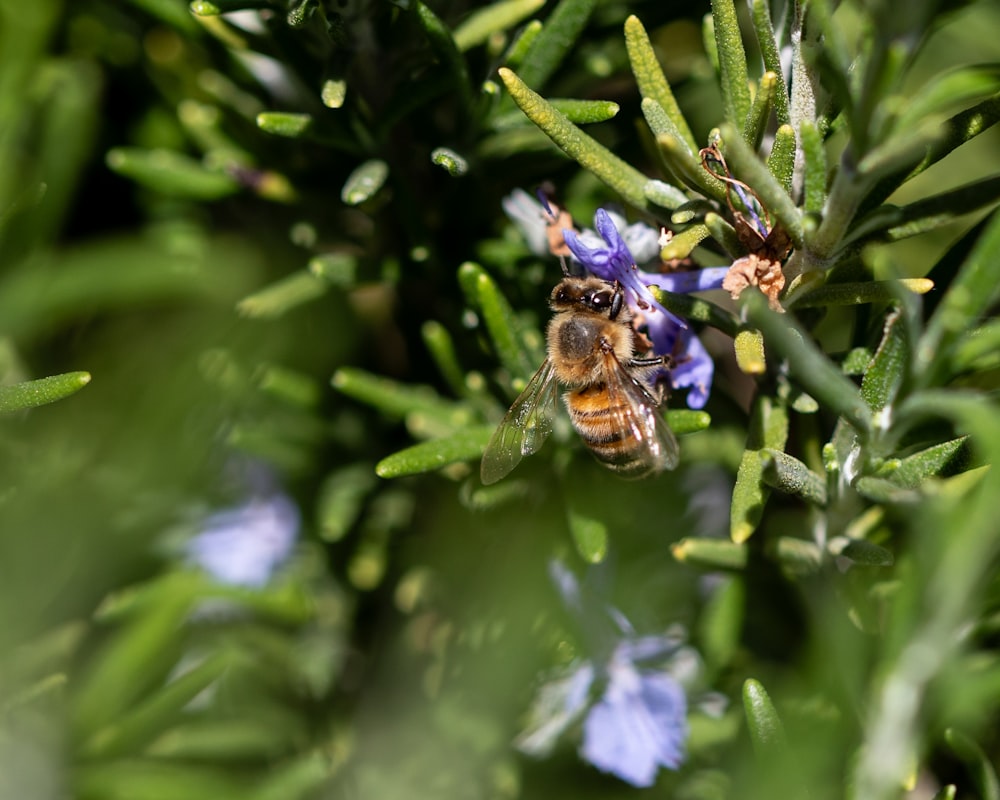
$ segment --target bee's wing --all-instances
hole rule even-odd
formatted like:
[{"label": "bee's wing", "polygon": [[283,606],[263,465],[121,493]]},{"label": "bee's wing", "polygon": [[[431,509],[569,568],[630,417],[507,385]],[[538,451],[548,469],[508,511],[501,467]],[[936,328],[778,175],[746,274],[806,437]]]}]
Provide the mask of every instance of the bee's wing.
[{"label": "bee's wing", "polygon": [[516,466],[523,456],[532,454],[538,450],[551,431],[553,410],[557,393],[557,385],[550,360],[546,359],[522,392],[514,402],[488,443],[481,464],[481,479],[484,484],[492,484],[504,477]]},{"label": "bee's wing", "polygon": [[612,351],[605,356],[605,376],[610,407],[614,409],[613,423],[618,430],[634,437],[639,444],[639,459],[651,472],[675,468],[679,460],[679,447],[675,436],[659,409],[659,403],[651,394],[646,385],[622,365]]}]

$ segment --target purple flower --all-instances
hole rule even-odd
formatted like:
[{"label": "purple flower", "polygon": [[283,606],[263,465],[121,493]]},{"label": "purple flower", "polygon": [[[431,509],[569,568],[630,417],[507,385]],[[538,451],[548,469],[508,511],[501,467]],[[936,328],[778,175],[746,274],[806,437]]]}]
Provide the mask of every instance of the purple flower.
[{"label": "purple flower", "polygon": [[[544,684],[538,692],[531,710],[529,724],[515,742],[519,750],[534,757],[545,757],[552,752],[558,740],[582,718],[581,757],[599,769],[638,787],[652,786],[659,768],[678,769],[684,759],[687,734],[687,699],[682,685],[667,669],[642,667],[636,662],[655,654],[676,656],[679,651],[677,638],[671,636],[647,637],[621,640],[606,665],[587,660],[577,661],[559,676]],[[592,698],[592,689],[601,679],[604,689],[596,703]]]},{"label": "purple flower", "polygon": [[638,787],[652,786],[659,768],[677,769],[684,760],[687,731],[687,698],[682,683],[692,683],[698,671],[696,655],[683,644],[683,636],[676,631],[654,636],[637,636],[627,618],[615,608],[601,604],[560,561],[550,562],[550,575],[573,616],[585,627],[584,633],[611,634],[585,637],[590,643],[591,658],[579,658],[540,688],[532,705],[528,726],[515,742],[519,750],[533,757],[550,755],[558,740],[582,721],[581,757],[596,767]]},{"label": "purple flower", "polygon": [[188,542],[187,553],[189,561],[208,572],[214,579],[224,584],[257,588],[264,586],[277,568],[290,554],[298,534],[300,515],[297,506],[283,493],[276,492],[252,497],[243,505],[215,513],[206,518],[202,531]]},{"label": "purple flower", "polygon": [[676,680],[664,671],[639,670],[630,658],[627,642],[617,648],[608,667],[608,685],[601,700],[592,707],[584,722],[581,756],[599,769],[608,772],[637,787],[653,786],[659,768],[678,769],[684,758],[684,748],[688,731],[686,718],[687,704],[684,690]]},{"label": "purple flower", "polygon": [[542,758],[550,755],[560,737],[571,725],[575,724],[586,710],[590,702],[590,690],[595,678],[595,669],[590,661],[576,663],[567,673],[544,684],[539,690],[531,708],[527,727],[514,743],[521,752],[537,758]]},{"label": "purple flower", "polygon": [[[597,234],[587,231],[579,234],[567,229],[562,232],[574,257],[592,273],[603,280],[616,281],[625,288],[627,301],[634,312],[642,315],[655,354],[672,356],[675,364],[666,372],[674,389],[689,389],[687,403],[690,408],[701,409],[707,401],[714,373],[714,365],[705,348],[684,322],[656,301],[648,287],[655,284],[667,292],[684,293],[720,288],[729,267],[708,268],[696,271],[667,274],[643,272],[638,269],[636,259],[610,214],[603,209],[598,209],[594,220]],[[643,261],[658,257],[659,247],[649,256],[648,236],[642,237],[639,228],[652,231],[648,226],[637,223],[626,228],[626,234],[643,247]]]},{"label": "purple flower", "polygon": [[550,254],[547,233],[547,217],[545,208],[538,200],[523,189],[515,189],[512,193],[503,199],[501,203],[503,210],[519,230],[526,241],[531,252],[539,256],[546,256]]},{"label": "purple flower", "polygon": [[586,236],[565,228],[563,232],[566,242],[575,257],[594,275],[606,281],[618,282],[626,289],[630,307],[644,314],[659,313],[670,319],[680,328],[687,327],[683,322],[660,305],[644,283],[640,280],[635,260],[624,239],[606,210],[598,209],[593,220],[601,241],[592,235]]}]

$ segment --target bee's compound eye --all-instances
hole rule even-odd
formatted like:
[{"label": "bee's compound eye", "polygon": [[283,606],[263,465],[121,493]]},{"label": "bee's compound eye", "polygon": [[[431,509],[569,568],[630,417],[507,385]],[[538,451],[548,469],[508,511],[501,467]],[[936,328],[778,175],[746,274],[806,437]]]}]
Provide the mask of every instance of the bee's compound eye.
[{"label": "bee's compound eye", "polygon": [[594,292],[589,298],[590,304],[594,309],[602,310],[611,307],[614,295],[611,291],[603,290],[598,292]]}]

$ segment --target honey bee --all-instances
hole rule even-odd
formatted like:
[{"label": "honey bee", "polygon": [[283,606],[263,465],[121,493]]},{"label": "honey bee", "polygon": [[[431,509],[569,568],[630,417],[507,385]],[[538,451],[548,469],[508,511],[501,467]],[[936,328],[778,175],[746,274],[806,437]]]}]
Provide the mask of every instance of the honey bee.
[{"label": "honey bee", "polygon": [[563,396],[574,429],[599,461],[624,477],[641,478],[678,465],[678,446],[675,436],[658,410],[664,394],[651,383],[656,372],[672,363],[669,356],[636,357],[633,318],[620,285],[594,277],[567,276],[553,289],[549,302],[554,314],[547,327],[547,358],[509,410],[488,443],[481,464],[481,480],[489,485],[509,474],[524,456],[536,452],[550,433],[558,385],[566,387]]}]

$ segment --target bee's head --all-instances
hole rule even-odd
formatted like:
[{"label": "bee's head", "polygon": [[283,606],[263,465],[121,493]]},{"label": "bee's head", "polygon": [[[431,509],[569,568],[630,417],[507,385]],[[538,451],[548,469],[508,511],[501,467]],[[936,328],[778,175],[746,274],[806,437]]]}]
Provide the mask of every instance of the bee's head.
[{"label": "bee's head", "polygon": [[619,284],[605,281],[595,277],[577,278],[570,277],[563,280],[554,288],[550,300],[551,307],[557,311],[565,311],[582,308],[615,320],[624,308],[624,294]]}]

